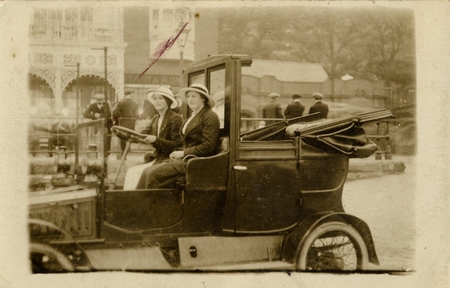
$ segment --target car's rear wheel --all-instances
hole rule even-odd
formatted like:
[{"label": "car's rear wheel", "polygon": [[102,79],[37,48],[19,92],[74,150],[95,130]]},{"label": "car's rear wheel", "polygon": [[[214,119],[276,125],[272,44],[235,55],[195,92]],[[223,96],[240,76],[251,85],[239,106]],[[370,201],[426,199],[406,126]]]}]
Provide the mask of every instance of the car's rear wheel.
[{"label": "car's rear wheel", "polygon": [[44,273],[67,272],[71,272],[75,270],[73,265],[69,259],[65,255],[53,248],[47,245],[38,243],[30,243],[30,259],[33,273]]},{"label": "car's rear wheel", "polygon": [[297,260],[297,269],[305,271],[354,271],[367,269],[368,265],[368,255],[367,248],[360,234],[352,227],[344,223],[338,222],[330,222],[321,224],[317,227],[308,235],[301,248]]}]

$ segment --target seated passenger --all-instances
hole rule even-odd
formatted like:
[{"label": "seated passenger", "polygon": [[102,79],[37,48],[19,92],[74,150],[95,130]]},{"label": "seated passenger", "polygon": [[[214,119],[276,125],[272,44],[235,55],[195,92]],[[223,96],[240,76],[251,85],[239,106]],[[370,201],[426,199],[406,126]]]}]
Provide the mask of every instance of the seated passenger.
[{"label": "seated passenger", "polygon": [[179,131],[182,122],[181,115],[180,115],[170,109],[178,109],[178,103],[170,89],[165,87],[159,87],[156,91],[150,92],[147,95],[151,104],[156,108],[157,114],[153,116],[148,126],[139,133],[144,134],[150,134],[145,139],[146,143],[153,145],[155,151],[150,155],[145,157],[145,162],[150,162],[148,163],[132,167],[126,171],[127,172],[124,183],[124,190],[135,190],[139,181],[146,182],[141,177],[145,169],[150,169],[150,167],[163,161],[169,159],[169,154],[176,148],[181,146]]},{"label": "seated passenger", "polygon": [[179,93],[180,97],[185,98],[188,105],[193,111],[192,115],[183,124],[180,133],[183,143],[183,148],[179,151],[173,151],[170,155],[170,160],[164,162],[153,166],[151,170],[144,171],[145,175],[141,178],[147,181],[140,181],[138,185],[137,189],[155,188],[176,188],[176,178],[185,174],[182,160],[185,156],[190,155],[201,157],[212,156],[216,149],[219,136],[220,123],[217,114],[210,109],[215,106],[215,101],[209,94],[208,90],[204,85],[198,84],[192,84],[190,87],[181,89]]}]

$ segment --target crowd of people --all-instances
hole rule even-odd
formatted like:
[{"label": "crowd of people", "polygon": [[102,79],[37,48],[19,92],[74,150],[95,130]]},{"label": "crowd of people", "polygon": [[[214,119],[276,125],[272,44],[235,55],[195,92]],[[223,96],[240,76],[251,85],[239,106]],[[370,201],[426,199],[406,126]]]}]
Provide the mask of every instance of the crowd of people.
[{"label": "crowd of people", "polygon": [[[304,116],[305,106],[300,102],[301,94],[292,94],[292,103],[288,104],[283,114],[280,104],[276,101],[280,97],[280,93],[273,92],[268,95],[270,100],[263,108],[263,118],[267,118],[271,120],[260,121],[259,128],[276,122],[276,119],[289,119],[297,117]],[[324,97],[321,93],[317,92],[312,95],[316,102],[310,107],[307,115],[315,114],[312,119],[326,119],[328,115],[329,109],[328,105],[323,102]]]}]

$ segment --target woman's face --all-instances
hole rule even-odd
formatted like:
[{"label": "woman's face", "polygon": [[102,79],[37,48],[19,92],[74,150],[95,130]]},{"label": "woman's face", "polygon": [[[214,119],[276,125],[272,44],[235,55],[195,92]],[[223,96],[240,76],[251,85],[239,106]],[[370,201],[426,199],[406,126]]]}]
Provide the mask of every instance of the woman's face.
[{"label": "woman's face", "polygon": [[186,93],[186,100],[188,105],[192,110],[197,111],[203,107],[204,105],[204,101],[205,101],[202,97],[200,93],[194,91],[190,91]]},{"label": "woman's face", "polygon": [[156,94],[157,95],[153,95],[152,99],[152,103],[157,111],[160,112],[165,111],[168,107],[167,103],[164,97],[160,95]]}]

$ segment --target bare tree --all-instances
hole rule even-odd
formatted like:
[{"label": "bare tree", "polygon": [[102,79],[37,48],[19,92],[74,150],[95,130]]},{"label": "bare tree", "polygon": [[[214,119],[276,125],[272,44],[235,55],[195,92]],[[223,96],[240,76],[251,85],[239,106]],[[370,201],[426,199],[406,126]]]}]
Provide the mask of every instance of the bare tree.
[{"label": "bare tree", "polygon": [[399,84],[412,84],[415,80],[415,76],[414,71],[415,67],[415,63],[413,55],[414,41],[413,33],[414,31],[412,12],[408,10],[400,10],[398,11],[391,11],[387,14],[385,11],[371,14],[370,19],[370,25],[372,32],[369,37],[370,46],[367,46],[368,64],[368,71],[369,71],[385,82],[386,86],[390,86],[392,81]]},{"label": "bare tree", "polygon": [[[245,53],[255,58],[276,60],[303,61],[321,63],[330,78],[334,79],[348,73],[357,78],[373,80],[384,80],[387,86],[392,82],[400,84],[413,83],[415,66],[414,57],[406,57],[408,49],[413,51],[413,15],[409,10],[375,9],[324,9],[297,7],[292,9],[238,9],[221,13],[220,38],[220,53]],[[335,95],[333,80],[331,95]]]},{"label": "bare tree", "polygon": [[[355,51],[359,51],[361,46],[370,32],[370,28],[366,25],[362,25],[366,18],[366,12],[362,10],[346,10],[338,11],[334,10],[317,11],[310,13],[307,17],[307,38],[303,45],[308,54],[308,60],[312,62],[318,62],[322,64],[332,79],[341,76],[348,65],[347,62],[353,59],[353,66],[357,66],[362,60],[353,56]],[[335,95],[333,79],[331,95]]]}]

